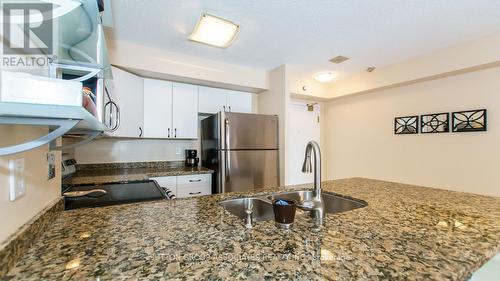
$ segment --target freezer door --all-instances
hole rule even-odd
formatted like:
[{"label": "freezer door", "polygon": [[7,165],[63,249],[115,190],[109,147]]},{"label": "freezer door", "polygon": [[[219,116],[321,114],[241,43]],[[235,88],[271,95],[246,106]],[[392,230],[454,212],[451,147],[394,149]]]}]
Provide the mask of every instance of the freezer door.
[{"label": "freezer door", "polygon": [[279,186],[279,169],[278,150],[237,150],[235,151],[227,150],[225,151],[220,151],[222,163],[221,167],[220,180],[222,184],[219,192],[243,192]]},{"label": "freezer door", "polygon": [[273,115],[266,115],[239,113],[221,112],[220,115],[221,145],[222,149],[278,149],[278,117]]}]

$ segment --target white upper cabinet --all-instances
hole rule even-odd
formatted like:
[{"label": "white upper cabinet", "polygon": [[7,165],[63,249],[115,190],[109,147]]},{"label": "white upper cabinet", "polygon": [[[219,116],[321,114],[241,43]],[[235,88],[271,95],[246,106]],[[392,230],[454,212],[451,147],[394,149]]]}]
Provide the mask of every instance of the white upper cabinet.
[{"label": "white upper cabinet", "polygon": [[199,113],[205,113],[214,114],[220,111],[225,111],[227,102],[227,94],[226,90],[222,89],[207,87],[199,86]]},{"label": "white upper cabinet", "polygon": [[198,87],[199,86],[179,83],[173,83],[173,97],[172,101],[173,105],[172,116],[172,121],[173,137],[175,138],[190,139],[196,139],[198,136]]},{"label": "white upper cabinet", "polygon": [[153,79],[145,79],[144,84],[144,137],[149,138],[166,138],[189,139],[196,139],[198,136],[198,87],[194,85],[185,84]]},{"label": "white upper cabinet", "polygon": [[[198,139],[198,113],[214,114],[220,111],[252,113],[252,94],[249,93],[166,81],[139,77],[123,70],[112,67],[114,78],[110,86],[111,99],[119,106],[119,114],[111,112],[108,119],[120,117],[118,130],[110,134],[111,136],[136,138],[141,137],[149,138]],[[116,124],[113,120],[109,120],[111,124]]]},{"label": "white upper cabinet", "polygon": [[227,92],[227,110],[231,112],[252,113],[252,94],[250,93],[230,90],[226,90]]},{"label": "white upper cabinet", "polygon": [[112,66],[113,76],[113,80],[109,90],[112,100],[119,106],[119,127],[113,132],[110,135],[117,137],[141,137],[143,128],[143,78],[137,76],[122,70]]},{"label": "white upper cabinet", "polygon": [[172,137],[172,82],[152,79],[144,79],[144,137],[149,138],[167,138]]},{"label": "white upper cabinet", "polygon": [[217,88],[205,87],[199,86],[199,113],[205,113],[214,114],[220,111],[234,112],[251,113],[252,111],[252,94],[250,93],[230,90],[221,89]]}]

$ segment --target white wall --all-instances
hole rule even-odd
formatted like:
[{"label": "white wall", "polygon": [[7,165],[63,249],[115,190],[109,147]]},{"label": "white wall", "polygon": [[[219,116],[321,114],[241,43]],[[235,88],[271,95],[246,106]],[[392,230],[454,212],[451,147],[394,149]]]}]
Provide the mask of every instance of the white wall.
[{"label": "white wall", "polygon": [[[42,210],[53,203],[59,198],[61,193],[60,168],[60,152],[56,152],[56,177],[51,180],[47,180],[47,169],[46,154],[48,151],[48,146],[44,146],[28,152],[8,156],[0,157],[0,244],[16,231],[20,227],[29,221]],[[41,136],[47,133],[47,129],[21,126],[0,126],[0,146],[3,147],[21,143]],[[8,165],[9,159],[20,159],[25,158],[25,176],[26,194],[13,202],[9,202],[9,174]]]},{"label": "white wall", "polygon": [[330,97],[331,91],[330,87],[332,83],[324,83],[316,81],[313,77],[300,77],[295,74],[291,74],[289,78],[290,84],[289,88],[291,95],[299,95],[303,98],[309,97],[314,100],[317,100],[322,98],[326,98]]},{"label": "white wall", "polygon": [[287,123],[287,110],[290,98],[288,86],[287,68],[285,64],[270,71],[269,76],[269,90],[263,92],[259,94],[258,103],[258,109],[260,114],[269,114],[278,115],[279,121],[279,145],[280,181],[280,185],[287,184],[288,180],[287,171],[287,142],[286,144],[287,137],[286,133]]},{"label": "white wall", "polygon": [[[327,103],[323,129],[327,147],[325,157],[327,165],[325,170],[327,179],[335,179],[351,177],[363,177],[408,183],[476,193],[500,196],[500,175],[499,171],[500,151],[500,128],[498,123],[500,111],[500,67],[498,67],[426,82],[364,94],[335,99]],[[488,108],[488,132],[405,135],[394,135],[394,117],[430,113],[448,112],[482,108]]]},{"label": "white wall", "polygon": [[330,83],[330,90],[327,97],[337,97],[377,90],[381,90],[385,88],[411,84],[412,83],[430,80],[441,77],[454,75],[460,72],[468,72],[493,65],[500,66],[500,52],[497,51],[500,47],[500,34],[493,35],[455,45],[427,54],[413,58],[407,60],[396,64],[377,68],[373,73],[363,72],[336,82]]},{"label": "white wall", "polygon": [[267,71],[263,69],[254,68],[231,64],[223,63],[212,60],[203,59],[178,53],[171,52],[161,49],[127,42],[110,40],[108,43],[110,58],[113,65],[128,69],[133,69],[138,72],[152,74],[163,74],[162,79],[171,80],[188,83],[205,85],[214,87],[231,88],[238,90],[252,89],[256,92],[268,88]]}]

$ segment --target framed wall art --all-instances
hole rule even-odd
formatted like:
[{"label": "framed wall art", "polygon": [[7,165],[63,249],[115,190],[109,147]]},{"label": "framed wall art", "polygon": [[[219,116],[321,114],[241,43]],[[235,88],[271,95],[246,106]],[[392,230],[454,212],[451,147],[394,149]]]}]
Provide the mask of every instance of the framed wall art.
[{"label": "framed wall art", "polygon": [[452,113],[452,132],[466,132],[487,131],[487,109],[481,109],[479,110],[475,110],[455,112]]},{"label": "framed wall art", "polygon": [[418,134],[418,127],[419,129],[418,122],[419,119],[418,116],[407,116],[405,117],[396,117],[395,120],[395,134]]},{"label": "framed wall art", "polygon": [[421,133],[444,133],[449,132],[449,113],[438,113],[436,114],[429,114],[421,115],[420,118],[420,125],[421,123],[420,129]]}]

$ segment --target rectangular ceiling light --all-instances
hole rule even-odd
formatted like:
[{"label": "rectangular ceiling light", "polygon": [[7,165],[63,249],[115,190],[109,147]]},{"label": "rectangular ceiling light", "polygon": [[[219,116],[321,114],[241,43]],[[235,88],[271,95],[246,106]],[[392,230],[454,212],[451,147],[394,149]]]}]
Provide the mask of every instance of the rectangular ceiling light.
[{"label": "rectangular ceiling light", "polygon": [[192,33],[188,38],[189,40],[206,44],[217,47],[224,48],[228,47],[234,40],[236,36],[240,26],[228,20],[205,13],[201,17],[197,24]]}]

